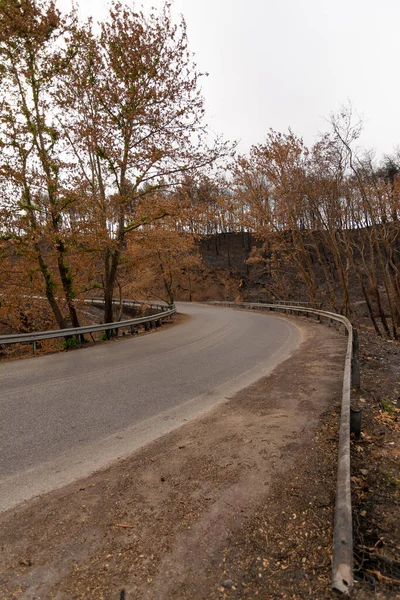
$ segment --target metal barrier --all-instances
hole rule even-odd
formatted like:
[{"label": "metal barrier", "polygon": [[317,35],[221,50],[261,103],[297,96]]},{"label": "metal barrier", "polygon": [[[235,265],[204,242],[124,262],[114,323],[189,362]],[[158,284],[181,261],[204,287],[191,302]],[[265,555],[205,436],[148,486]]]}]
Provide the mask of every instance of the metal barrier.
[{"label": "metal barrier", "polygon": [[[82,336],[87,333],[101,332],[130,327],[132,332],[135,325],[148,324],[155,322],[159,322],[176,314],[176,308],[173,306],[153,304],[152,306],[156,306],[163,309],[162,311],[152,315],[127,320],[104,324],[98,324],[79,327],[29,333],[4,335],[0,336],[0,345],[4,345],[16,343],[32,343],[34,353],[36,349],[36,342],[47,339],[76,336]],[[132,301],[126,301],[123,305],[127,306],[142,305]],[[89,299],[88,302],[94,304],[102,302],[101,299]]]},{"label": "metal barrier", "polygon": [[[155,302],[149,301],[127,300],[123,300],[122,304],[126,307],[141,307],[145,305],[162,310],[164,310],[169,307],[168,303]],[[87,298],[82,301],[85,303],[95,305],[95,304],[104,305],[104,299],[100,298]],[[112,303],[119,306],[121,301],[114,299]]]},{"label": "metal barrier", "polygon": [[[301,301],[294,301],[290,300],[286,301],[281,300],[277,300],[276,302],[269,303],[272,304],[276,305],[293,306],[297,306],[308,307],[317,309],[321,309],[322,305],[321,303],[313,303]],[[267,303],[261,303],[264,305]]]},{"label": "metal barrier", "polygon": [[316,315],[320,321],[322,317],[328,319],[330,324],[334,322],[339,323],[345,327],[348,337],[344,374],[340,426],[338,450],[338,466],[333,544],[332,571],[332,589],[345,595],[350,595],[350,591],[353,585],[353,541],[350,476],[350,413],[351,387],[359,387],[360,381],[358,346],[358,334],[348,319],[342,315],[310,307],[296,305],[257,303],[212,302],[209,304],[239,308],[262,309],[285,311],[292,313],[301,313],[307,316]]}]

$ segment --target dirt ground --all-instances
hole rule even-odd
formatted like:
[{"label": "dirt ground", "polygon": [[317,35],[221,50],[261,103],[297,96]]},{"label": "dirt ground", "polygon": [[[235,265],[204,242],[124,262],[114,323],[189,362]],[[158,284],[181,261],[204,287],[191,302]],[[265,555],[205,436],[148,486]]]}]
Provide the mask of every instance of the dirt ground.
[{"label": "dirt ground", "polygon": [[352,442],[352,480],[353,520],[355,543],[355,576],[361,581],[359,598],[400,598],[400,412],[399,408],[400,378],[400,347],[397,343],[380,339],[370,330],[364,328],[360,330],[361,390],[356,396],[353,403],[362,409],[362,437]]},{"label": "dirt ground", "polygon": [[[332,529],[337,466],[337,437],[346,339],[334,330],[318,324],[306,324],[304,342],[296,353],[266,378],[244,390],[202,418],[188,424],[105,471],[15,508],[0,516],[0,599],[38,600],[195,600],[271,598],[330,599]],[[359,598],[396,598],[396,584],[382,568],[382,560],[368,571],[369,565],[359,559],[362,545],[395,560],[398,537],[392,532],[399,515],[394,509],[398,455],[392,456],[394,434],[398,436],[397,413],[383,410],[381,397],[370,404],[372,382],[380,395],[384,381],[393,396],[392,379],[381,370],[387,361],[396,366],[393,344],[389,350],[379,339],[371,361],[369,336],[362,337],[363,387],[358,401],[364,405],[364,436],[353,444],[353,493],[355,497],[357,576],[355,595]],[[381,452],[383,448],[392,464],[385,489],[375,478],[382,468]],[[382,362],[379,352],[392,358]]]}]

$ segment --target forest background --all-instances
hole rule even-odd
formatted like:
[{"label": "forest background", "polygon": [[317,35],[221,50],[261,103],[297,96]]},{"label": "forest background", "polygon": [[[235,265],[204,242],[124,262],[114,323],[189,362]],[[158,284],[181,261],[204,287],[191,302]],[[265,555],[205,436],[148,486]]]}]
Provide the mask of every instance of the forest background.
[{"label": "forest background", "polygon": [[[114,320],[113,299],[119,297],[163,299],[171,303],[178,299],[204,300],[212,293],[218,298],[277,300],[301,299],[343,313],[354,320],[365,316],[378,335],[397,340],[400,323],[399,222],[400,153],[396,150],[377,163],[372,153],[357,146],[363,125],[349,105],[330,117],[328,130],[309,148],[292,130],[282,133],[271,131],[245,155],[235,154],[235,144],[211,135],[206,123],[201,81],[206,75],[198,71],[188,45],[185,21],[173,22],[170,4],[147,15],[114,1],[102,23],[80,22],[76,13],[62,14],[50,0],[0,0],[0,328],[3,333],[80,325],[80,308],[85,297],[104,297],[104,323]],[[229,256],[219,274],[219,289],[211,284],[218,261],[206,249],[227,236],[248,245],[241,258],[246,268],[235,267]],[[47,301],[32,303],[32,296],[41,296]]]}]

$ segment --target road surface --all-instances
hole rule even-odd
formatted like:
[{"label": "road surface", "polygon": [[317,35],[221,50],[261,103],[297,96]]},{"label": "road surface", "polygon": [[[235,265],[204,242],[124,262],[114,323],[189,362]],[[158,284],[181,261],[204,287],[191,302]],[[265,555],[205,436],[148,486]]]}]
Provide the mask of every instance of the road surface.
[{"label": "road surface", "polygon": [[178,304],[179,311],[188,315],[191,319],[172,328],[150,335],[65,353],[0,364],[0,440],[0,510],[6,510],[29,498],[64,485],[104,467],[204,412],[271,371],[277,364],[286,359],[300,343],[301,333],[295,325],[277,316],[194,304]]}]

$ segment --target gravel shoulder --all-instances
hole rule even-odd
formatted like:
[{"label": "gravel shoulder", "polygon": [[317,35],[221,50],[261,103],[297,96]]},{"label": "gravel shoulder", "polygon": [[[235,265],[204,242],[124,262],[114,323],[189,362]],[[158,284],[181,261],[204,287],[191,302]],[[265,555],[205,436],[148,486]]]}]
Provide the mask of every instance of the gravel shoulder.
[{"label": "gravel shoulder", "polygon": [[329,598],[333,510],[336,479],[336,446],[346,339],[334,330],[318,324],[303,325],[303,342],[290,358],[276,368],[271,375],[243,390],[203,417],[185,425],[104,471],[19,506],[0,515],[0,598],[76,600],[127,599],[175,600],[227,598]]}]

